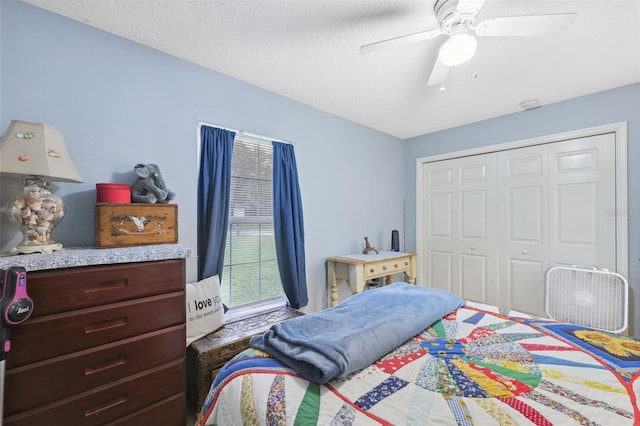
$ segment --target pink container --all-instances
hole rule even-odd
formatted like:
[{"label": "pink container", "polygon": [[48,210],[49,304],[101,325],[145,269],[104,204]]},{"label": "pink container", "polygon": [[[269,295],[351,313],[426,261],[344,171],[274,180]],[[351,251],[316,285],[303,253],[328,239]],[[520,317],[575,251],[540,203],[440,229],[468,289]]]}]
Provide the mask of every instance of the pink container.
[{"label": "pink container", "polygon": [[131,203],[131,185],[106,183],[96,183],[97,197],[97,203]]}]

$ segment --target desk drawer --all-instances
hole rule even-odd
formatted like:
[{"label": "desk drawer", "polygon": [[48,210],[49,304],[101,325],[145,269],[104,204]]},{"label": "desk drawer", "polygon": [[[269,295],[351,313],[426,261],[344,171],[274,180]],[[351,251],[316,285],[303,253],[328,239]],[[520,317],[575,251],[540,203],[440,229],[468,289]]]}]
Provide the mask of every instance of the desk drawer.
[{"label": "desk drawer", "polygon": [[184,291],[158,296],[154,296],[92,308],[31,319],[12,330],[12,351],[7,360],[7,369],[113,342],[156,330],[185,323],[185,306]]},{"label": "desk drawer", "polygon": [[107,386],[101,387],[42,407],[5,418],[5,425],[18,426],[45,425],[49,426],[64,425],[81,425],[86,426],[101,425],[142,409],[157,402],[184,391],[184,363],[181,359],[112,383]]},{"label": "desk drawer", "polygon": [[122,301],[142,297],[182,290],[184,281],[184,268],[182,260],[167,260],[161,261],[127,264],[119,264],[104,266],[94,266],[82,267],[64,270],[28,272],[28,286],[29,294],[34,302],[34,309],[31,319],[41,316]]},{"label": "desk drawer", "polygon": [[364,265],[364,278],[372,278],[387,275],[391,275],[406,271],[410,268],[410,258],[403,257]]},{"label": "desk drawer", "polygon": [[185,330],[183,324],[110,344],[28,365],[8,370],[6,376],[6,387],[12,391],[5,396],[5,413],[10,414],[38,407],[44,404],[79,393],[115,380],[121,379],[142,371],[184,357]]}]

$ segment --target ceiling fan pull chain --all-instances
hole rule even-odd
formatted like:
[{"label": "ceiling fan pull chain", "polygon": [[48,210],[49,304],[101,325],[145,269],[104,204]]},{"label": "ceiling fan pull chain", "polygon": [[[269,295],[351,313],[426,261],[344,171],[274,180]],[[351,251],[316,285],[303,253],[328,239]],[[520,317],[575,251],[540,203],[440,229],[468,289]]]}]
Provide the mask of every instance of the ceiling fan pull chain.
[{"label": "ceiling fan pull chain", "polygon": [[440,64],[441,78],[441,86],[439,90],[441,92],[446,90],[446,88],[444,85],[444,66],[441,62]]},{"label": "ceiling fan pull chain", "polygon": [[478,75],[477,70],[476,56],[474,56],[473,59],[473,69],[474,67],[473,79],[477,79]]}]

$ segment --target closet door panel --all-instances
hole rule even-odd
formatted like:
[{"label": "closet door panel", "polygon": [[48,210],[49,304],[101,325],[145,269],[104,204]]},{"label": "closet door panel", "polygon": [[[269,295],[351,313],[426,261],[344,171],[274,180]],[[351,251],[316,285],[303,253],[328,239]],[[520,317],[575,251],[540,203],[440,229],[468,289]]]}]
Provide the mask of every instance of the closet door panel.
[{"label": "closet door panel", "polygon": [[429,218],[429,224],[428,228],[430,237],[435,238],[444,238],[451,239],[453,235],[452,219],[453,219],[453,192],[437,192],[430,195],[431,214]]},{"label": "closet door panel", "polygon": [[[442,161],[423,165],[423,175],[426,182],[426,193],[423,198],[423,229],[427,237],[423,249],[423,257],[428,285],[449,290],[469,299],[492,304],[488,297],[492,292],[487,287],[489,283],[497,283],[495,255],[495,157],[491,154],[461,159]],[[493,289],[492,300],[497,298]]]},{"label": "closet door panel", "polygon": [[536,314],[544,316],[544,300],[543,289],[541,290],[540,282],[544,282],[544,275],[546,267],[542,261],[512,258],[508,260],[507,271],[507,286],[509,289],[509,299],[508,304],[509,308],[523,312]]},{"label": "closet door panel", "polygon": [[544,224],[543,198],[546,191],[544,186],[539,185],[535,186],[513,187],[508,189],[508,205],[509,211],[507,217],[509,225],[508,235],[510,241],[523,243],[524,244],[531,242],[540,244],[543,242]]},{"label": "closet door panel", "polygon": [[556,186],[554,194],[556,198],[555,203],[556,208],[554,221],[557,225],[557,233],[554,239],[555,244],[584,245],[594,245],[597,240],[597,231],[598,211],[597,200],[598,184],[595,182],[584,183],[561,185]]},{"label": "closet door panel", "polygon": [[543,314],[544,280],[544,271],[548,262],[547,250],[548,242],[546,235],[548,224],[547,148],[543,145],[501,152],[497,153],[497,195],[501,225],[498,230],[498,265],[500,289],[498,305],[536,314]]},{"label": "closet door panel", "polygon": [[429,275],[427,280],[431,286],[449,291],[455,293],[459,293],[459,286],[454,288],[453,283],[453,266],[452,253],[430,250],[428,254],[428,267]]},{"label": "closet door panel", "polygon": [[453,283],[458,281],[455,277],[453,264],[456,253],[456,240],[457,236],[455,232],[454,221],[457,204],[454,181],[454,161],[444,161],[424,166],[424,175],[427,185],[423,208],[426,213],[423,218],[423,229],[427,236],[424,249],[424,262],[427,272],[424,276],[426,280],[425,284],[431,286],[447,290],[455,293],[459,293],[459,285],[453,288]]},{"label": "closet door panel", "polygon": [[492,198],[484,184],[480,188],[460,192],[460,235],[458,249],[459,259],[457,263],[459,268],[460,292],[466,299],[487,303],[488,280],[491,245],[491,239],[487,231],[492,226],[489,221],[490,210],[487,199]]},{"label": "closet door panel", "polygon": [[457,192],[459,201],[458,216],[456,221],[458,225],[458,233],[457,248],[458,258],[454,264],[457,268],[461,290],[460,294],[467,299],[485,303],[497,303],[497,275],[495,218],[496,210],[495,181],[495,154],[486,154],[459,159],[457,173],[458,178]]},{"label": "closet door panel", "polygon": [[470,239],[487,240],[487,200],[488,196],[486,188],[481,190],[465,191],[461,192],[460,197],[461,203],[461,213],[460,222],[461,226],[460,233],[460,238]]},{"label": "closet door panel", "polygon": [[616,271],[616,233],[615,196],[616,192],[615,175],[615,136],[611,133],[551,144],[549,146],[550,168],[549,172],[550,200],[550,264],[583,264]]},{"label": "closet door panel", "polygon": [[462,254],[460,257],[460,273],[461,293],[466,299],[483,302],[487,302],[488,272],[488,256],[478,255]]}]

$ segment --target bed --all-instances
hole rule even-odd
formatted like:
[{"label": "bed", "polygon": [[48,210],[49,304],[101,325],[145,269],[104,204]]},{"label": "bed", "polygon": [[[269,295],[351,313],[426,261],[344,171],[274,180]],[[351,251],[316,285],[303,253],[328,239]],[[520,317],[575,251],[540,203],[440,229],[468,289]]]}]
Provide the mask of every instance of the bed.
[{"label": "bed", "polygon": [[[640,340],[540,318],[483,304],[461,301],[453,310],[438,300],[434,307],[449,311],[433,321],[392,349],[376,355],[376,359],[362,368],[357,362],[328,374],[310,374],[307,366],[294,363],[305,350],[286,348],[284,357],[265,345],[268,335],[228,362],[215,379],[197,421],[197,425],[347,425],[604,425],[640,425],[639,401],[640,389]],[[391,287],[405,289],[405,282],[361,293],[380,296],[378,301],[359,294],[328,310],[287,321],[281,325],[307,317],[302,339],[290,339],[308,350],[307,341],[319,336],[319,350],[338,358],[342,355],[331,352],[343,349],[342,333],[330,328],[340,324],[350,331],[345,338],[357,344],[349,349],[358,362],[365,362],[361,353],[375,352],[370,343],[380,344],[382,338],[402,338],[402,332],[387,327],[390,322],[404,327],[411,318],[422,315],[424,302],[408,293],[417,306],[390,297],[381,290]],[[331,312],[352,299],[361,304],[341,309],[363,316],[358,310],[365,306],[371,314],[345,322],[340,316],[331,324]],[[319,317],[321,327],[309,335],[307,326]],[[372,332],[359,322],[371,322]],[[326,339],[332,333],[340,337]]]}]

